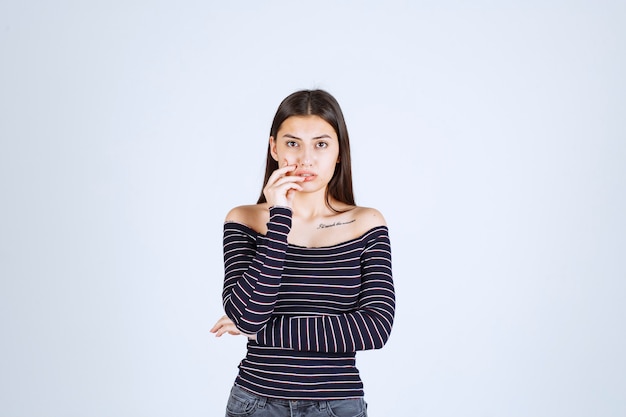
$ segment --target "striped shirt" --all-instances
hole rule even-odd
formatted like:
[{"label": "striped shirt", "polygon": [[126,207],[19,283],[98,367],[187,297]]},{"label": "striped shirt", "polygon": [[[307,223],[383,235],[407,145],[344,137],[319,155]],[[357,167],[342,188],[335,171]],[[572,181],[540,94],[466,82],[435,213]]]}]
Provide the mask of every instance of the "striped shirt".
[{"label": "striped shirt", "polygon": [[246,356],[240,364],[236,383],[251,392],[272,398],[314,400],[363,397],[363,385],[355,364],[355,351],[381,348],[389,338],[394,318],[395,302],[388,231],[386,226],[374,227],[359,237],[331,246],[311,248],[289,244],[286,239],[291,227],[291,210],[284,207],[271,207],[267,233],[263,235],[240,223],[226,222],[224,226],[224,252],[225,274],[223,301],[226,314],[243,333],[256,334],[257,341],[249,341]]}]

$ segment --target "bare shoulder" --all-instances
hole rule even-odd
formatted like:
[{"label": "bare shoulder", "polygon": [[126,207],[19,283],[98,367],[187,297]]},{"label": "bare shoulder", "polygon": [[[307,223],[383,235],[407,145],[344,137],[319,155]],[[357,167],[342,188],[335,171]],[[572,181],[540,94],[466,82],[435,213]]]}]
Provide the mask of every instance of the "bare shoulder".
[{"label": "bare shoulder", "polygon": [[269,219],[269,209],[266,204],[257,204],[253,205],[246,205],[235,207],[229,211],[225,218],[225,222],[235,222],[246,226],[254,230],[259,233],[264,234],[266,233],[266,224]]},{"label": "bare shoulder", "polygon": [[382,226],[388,226],[385,219],[381,212],[374,208],[366,207],[362,207],[356,206],[352,211],[352,213],[360,231],[364,233],[374,228]]}]

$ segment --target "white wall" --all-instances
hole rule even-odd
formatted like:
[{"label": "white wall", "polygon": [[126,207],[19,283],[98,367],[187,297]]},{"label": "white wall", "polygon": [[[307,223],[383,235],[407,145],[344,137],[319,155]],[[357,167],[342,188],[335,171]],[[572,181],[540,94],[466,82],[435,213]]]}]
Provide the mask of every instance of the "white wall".
[{"label": "white wall", "polygon": [[221,314],[222,257],[221,242],[222,221],[229,207],[257,200],[270,121],[280,99],[298,88],[324,88],[336,96],[344,109],[352,139],[357,202],[381,209],[390,225],[398,299],[397,321],[391,340],[383,350],[358,354],[372,416],[481,416],[532,417],[626,415],[625,257],[626,241],[626,61],[624,52],[626,7],[617,1],[521,2],[390,1],[298,2],[3,1],[0,7],[0,416],[37,416],[220,416],[245,347],[243,338],[215,338],[207,331]]}]

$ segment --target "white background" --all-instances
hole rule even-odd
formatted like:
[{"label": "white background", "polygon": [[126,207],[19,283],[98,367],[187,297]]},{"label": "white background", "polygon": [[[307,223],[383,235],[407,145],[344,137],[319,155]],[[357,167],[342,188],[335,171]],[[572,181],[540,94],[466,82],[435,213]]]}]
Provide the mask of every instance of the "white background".
[{"label": "white background", "polygon": [[396,326],[385,349],[357,354],[372,417],[404,416],[603,417],[626,415],[626,260],[626,31],[626,7],[619,1],[380,1],[291,2],[283,1],[1,1],[0,8],[0,415],[10,417],[221,416],[244,349],[244,338],[214,338],[208,331],[221,312],[222,222],[230,207],[255,202],[260,190],[267,137],[274,112],[283,97],[300,88],[323,88],[334,94],[343,108],[351,135],[357,203],[381,209],[390,227],[398,302]]}]

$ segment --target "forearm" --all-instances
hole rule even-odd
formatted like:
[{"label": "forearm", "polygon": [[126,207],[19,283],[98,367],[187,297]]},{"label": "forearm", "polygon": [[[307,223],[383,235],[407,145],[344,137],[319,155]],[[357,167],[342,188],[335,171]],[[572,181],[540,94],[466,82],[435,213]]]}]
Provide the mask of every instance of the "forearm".
[{"label": "forearm", "polygon": [[367,308],[339,315],[314,316],[302,317],[273,316],[268,322],[266,326],[256,334],[258,344],[302,351],[312,351],[336,353],[353,352],[361,350],[376,349],[383,347],[390,335],[394,317],[392,305],[388,304],[382,308],[376,309]]},{"label": "forearm", "polygon": [[257,333],[271,317],[278,294],[287,245],[287,238],[291,225],[291,210],[281,207],[270,209],[270,217],[267,234],[258,238],[258,243],[253,241],[240,234],[225,231],[224,240],[224,253],[225,275],[223,295],[224,310],[228,316],[243,333]]}]

